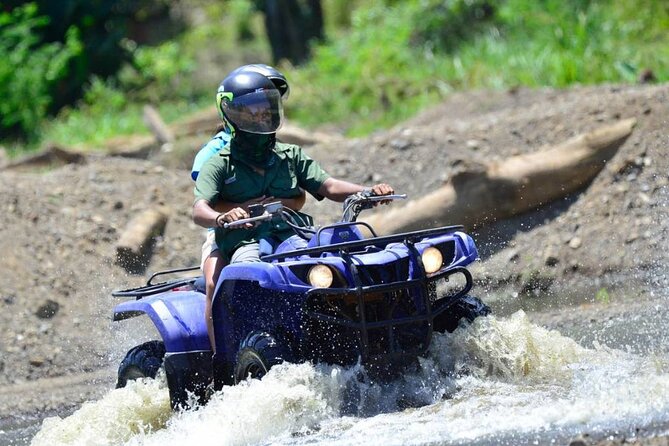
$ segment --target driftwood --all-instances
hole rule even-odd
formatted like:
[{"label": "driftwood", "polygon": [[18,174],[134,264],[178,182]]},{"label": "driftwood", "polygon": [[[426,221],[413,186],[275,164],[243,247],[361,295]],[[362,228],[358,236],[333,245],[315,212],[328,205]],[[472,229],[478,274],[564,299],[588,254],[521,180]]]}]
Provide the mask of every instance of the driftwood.
[{"label": "driftwood", "polygon": [[156,109],[149,105],[143,107],[143,118],[145,123],[160,145],[162,147],[173,143],[175,139],[175,135],[168,125],[163,120]]},{"label": "driftwood", "polygon": [[[109,140],[104,144],[108,155],[141,159],[148,159],[161,150],[167,151],[181,139],[197,136],[201,138],[200,145],[194,144],[194,149],[198,147],[214,134],[221,121],[215,110],[207,110],[196,113],[184,119],[168,125],[163,120],[156,109],[148,105],[144,109],[143,117],[148,129],[151,131],[152,135],[140,135],[120,136]],[[286,122],[278,131],[277,136],[283,142],[305,146],[309,146],[344,138],[339,135],[321,132],[307,131]]]},{"label": "driftwood", "polygon": [[159,151],[160,147],[154,136],[144,135],[132,135],[130,136],[118,136],[106,141],[105,146],[107,153],[111,156],[115,156],[136,159],[147,159],[153,154]]},{"label": "driftwood", "polygon": [[[215,129],[221,124],[221,120],[215,110],[207,110],[193,115],[187,119],[173,124],[170,127],[175,135],[179,138],[199,134],[212,135]],[[277,138],[283,142],[303,146],[309,146],[317,144],[329,142],[336,139],[344,139],[340,135],[316,131],[308,131],[295,126],[289,122],[285,122],[277,133]]]},{"label": "driftwood", "polygon": [[512,157],[500,162],[486,165],[481,169],[465,171],[455,176],[441,188],[423,198],[409,202],[405,205],[373,214],[363,220],[373,226],[378,234],[389,234],[449,224],[462,224],[468,227],[480,226],[530,210],[579,190],[595,177],[631,133],[637,120],[627,119],[576,137],[556,146],[534,153]]},{"label": "driftwood", "polygon": [[138,215],[130,221],[117,243],[116,250],[116,262],[129,272],[135,274],[142,274],[150,260],[155,242],[155,238],[163,234],[168,218],[168,211],[163,207],[148,209]]},{"label": "driftwood", "polygon": [[11,162],[4,166],[5,169],[13,169],[29,168],[27,169],[67,164],[82,164],[86,162],[86,156],[82,153],[77,152],[70,149],[66,149],[52,144],[47,147],[42,151],[36,154],[29,155],[18,160]]}]

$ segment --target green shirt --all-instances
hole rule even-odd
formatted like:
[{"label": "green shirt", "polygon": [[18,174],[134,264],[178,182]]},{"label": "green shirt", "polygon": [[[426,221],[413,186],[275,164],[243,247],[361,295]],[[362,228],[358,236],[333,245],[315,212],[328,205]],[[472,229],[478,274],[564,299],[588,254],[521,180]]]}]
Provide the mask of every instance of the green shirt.
[{"label": "green shirt", "polygon": [[[318,163],[305,154],[299,146],[277,142],[273,151],[272,159],[264,174],[260,174],[251,167],[231,154],[229,144],[205,163],[197,177],[195,189],[195,202],[202,199],[213,205],[220,201],[240,203],[262,196],[272,196],[276,198],[292,198],[300,196],[300,187],[322,201],[318,191],[329,176]],[[293,231],[282,221],[267,221],[251,229],[230,229],[216,228],[216,242],[223,256],[228,260],[235,249],[242,245],[256,242],[262,238],[268,238],[282,241],[292,235]]]}]

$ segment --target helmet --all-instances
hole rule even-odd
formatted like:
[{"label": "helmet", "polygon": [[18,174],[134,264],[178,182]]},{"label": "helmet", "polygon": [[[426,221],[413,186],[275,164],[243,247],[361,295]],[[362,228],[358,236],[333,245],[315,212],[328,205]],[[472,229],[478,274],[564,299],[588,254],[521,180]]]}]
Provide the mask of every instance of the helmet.
[{"label": "helmet", "polygon": [[249,71],[258,73],[263,75],[272,81],[281,95],[282,100],[284,101],[288,99],[290,92],[290,88],[286,77],[279,71],[273,67],[265,64],[249,64],[237,68],[230,73],[230,75],[240,72]]},{"label": "helmet", "polygon": [[234,130],[257,134],[274,134],[282,123],[283,110],[280,92],[276,87],[273,82],[263,75],[253,71],[233,71],[220,84],[216,96],[217,108],[223,120]]}]

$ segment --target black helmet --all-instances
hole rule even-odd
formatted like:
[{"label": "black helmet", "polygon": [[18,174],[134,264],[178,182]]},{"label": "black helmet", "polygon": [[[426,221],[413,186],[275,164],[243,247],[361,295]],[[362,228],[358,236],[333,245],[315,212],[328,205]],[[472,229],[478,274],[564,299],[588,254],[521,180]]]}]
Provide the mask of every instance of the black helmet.
[{"label": "black helmet", "polygon": [[270,134],[275,133],[282,123],[283,110],[280,92],[276,87],[273,82],[263,75],[252,71],[239,71],[235,70],[226,77],[219,86],[216,98],[217,107],[222,118],[235,130],[258,134]]},{"label": "black helmet", "polygon": [[283,101],[288,99],[290,92],[290,88],[286,77],[274,67],[264,64],[249,64],[237,68],[230,73],[229,75],[235,74],[239,72],[249,71],[258,73],[263,75],[272,81],[280,93]]}]

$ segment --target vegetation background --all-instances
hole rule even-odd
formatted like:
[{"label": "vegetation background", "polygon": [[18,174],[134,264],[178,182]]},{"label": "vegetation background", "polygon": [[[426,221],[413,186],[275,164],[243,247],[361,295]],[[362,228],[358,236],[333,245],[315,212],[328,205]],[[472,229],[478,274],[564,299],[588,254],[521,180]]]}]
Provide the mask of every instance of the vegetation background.
[{"label": "vegetation background", "polygon": [[[276,64],[289,78],[292,93],[285,105],[290,119],[307,128],[328,127],[353,137],[393,125],[458,90],[485,89],[510,89],[520,86],[568,86],[574,84],[661,82],[669,81],[669,3],[664,0],[282,0],[91,0],[31,1],[0,1],[0,145],[12,156],[39,148],[47,142],[83,149],[95,149],[103,140],[123,134],[148,133],[142,120],[142,106],[151,103],[168,123],[213,105],[213,93],[226,72],[245,62]],[[314,11],[321,13],[319,29],[301,37],[309,43],[303,55],[277,54],[267,20],[277,8],[284,19],[297,18],[289,29],[302,30]]]}]

